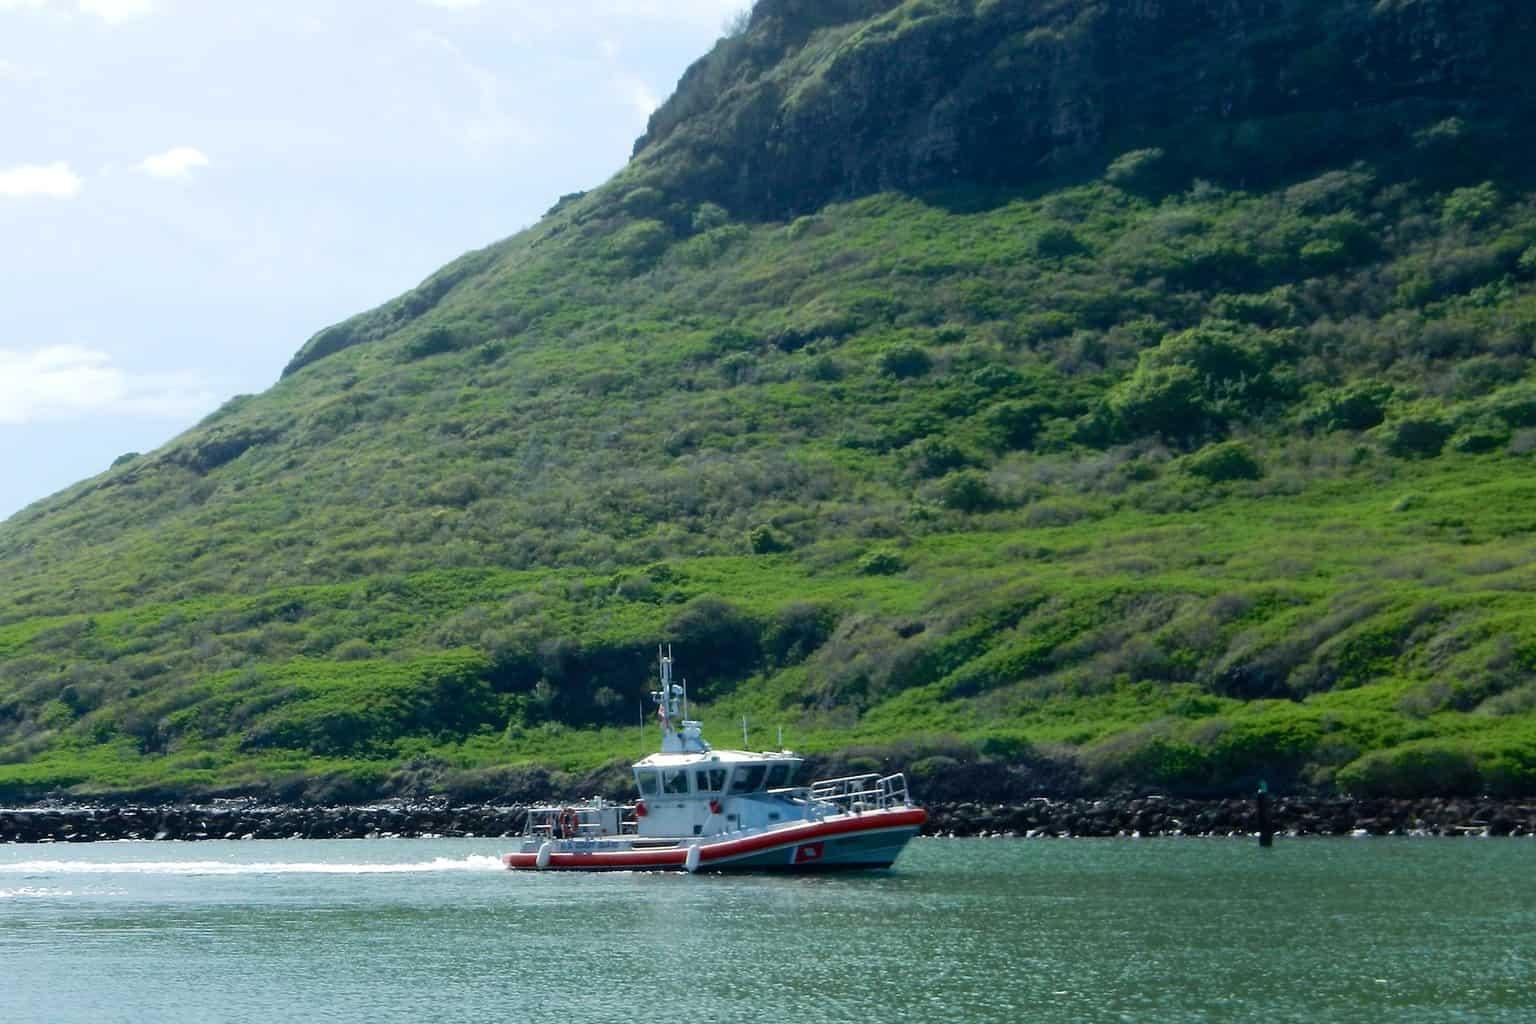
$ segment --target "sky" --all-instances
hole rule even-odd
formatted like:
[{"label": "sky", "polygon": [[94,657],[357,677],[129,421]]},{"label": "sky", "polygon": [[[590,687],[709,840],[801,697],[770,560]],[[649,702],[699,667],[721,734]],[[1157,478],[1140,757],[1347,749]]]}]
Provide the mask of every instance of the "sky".
[{"label": "sky", "polygon": [[120,453],[155,449],[236,394],[265,391],[309,335],[407,290],[452,258],[531,225],[561,194],[593,187],[622,167],[649,114],[748,0],[194,0],[0,0],[0,518],[109,466]]}]

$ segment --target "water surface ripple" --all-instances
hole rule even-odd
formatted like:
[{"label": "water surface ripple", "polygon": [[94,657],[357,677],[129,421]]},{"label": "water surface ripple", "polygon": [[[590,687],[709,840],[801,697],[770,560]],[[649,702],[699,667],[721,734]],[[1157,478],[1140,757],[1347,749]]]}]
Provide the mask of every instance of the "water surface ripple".
[{"label": "water surface ripple", "polygon": [[494,859],[506,841],[404,840],[0,847],[0,1021],[68,1023],[289,1021],[451,1022],[529,1021],[614,1022],[656,1017],[718,1021],[1168,1021],[1536,1021],[1536,886],[1530,882],[1536,843],[1518,840],[1291,840],[1266,853],[1245,840],[1129,841],[920,840],[891,873],[807,878],[507,874]]}]

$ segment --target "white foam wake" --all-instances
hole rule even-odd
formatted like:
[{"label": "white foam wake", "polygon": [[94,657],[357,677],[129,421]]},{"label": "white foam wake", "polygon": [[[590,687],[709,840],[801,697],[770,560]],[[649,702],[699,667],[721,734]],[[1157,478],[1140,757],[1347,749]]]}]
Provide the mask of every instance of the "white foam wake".
[{"label": "white foam wake", "polygon": [[12,889],[0,888],[0,900],[36,898],[55,898],[72,896],[73,892],[67,889],[38,887],[21,887]]},{"label": "white foam wake", "polygon": [[111,875],[122,874],[212,876],[253,875],[379,875],[490,871],[504,869],[497,856],[473,855],[461,859],[439,858],[424,862],[394,863],[257,862],[249,863],[217,861],[110,861],[39,860],[0,864],[0,875],[50,876],[55,875]]}]

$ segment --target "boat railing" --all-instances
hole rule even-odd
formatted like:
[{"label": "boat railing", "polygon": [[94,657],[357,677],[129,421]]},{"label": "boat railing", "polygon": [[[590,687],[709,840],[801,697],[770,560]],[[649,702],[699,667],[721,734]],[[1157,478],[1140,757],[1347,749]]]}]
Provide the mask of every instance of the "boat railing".
[{"label": "boat railing", "polygon": [[[545,806],[529,808],[523,834],[533,837],[572,839],[601,838],[611,835],[638,835],[639,822],[634,805],[599,805]],[[560,814],[566,811],[574,813],[576,820],[575,831],[567,834],[557,826]],[[606,826],[601,816],[605,811],[611,813],[617,810],[617,833]]]},{"label": "boat railing", "polygon": [[905,775],[900,773],[882,777],[876,772],[847,777],[816,781],[810,786],[809,797],[813,803],[830,804],[847,813],[887,809],[912,805]]}]

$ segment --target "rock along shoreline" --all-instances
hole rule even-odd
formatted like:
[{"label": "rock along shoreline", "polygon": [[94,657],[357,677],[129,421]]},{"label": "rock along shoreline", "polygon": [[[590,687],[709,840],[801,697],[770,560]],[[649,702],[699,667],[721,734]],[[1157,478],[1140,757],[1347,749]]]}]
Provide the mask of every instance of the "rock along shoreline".
[{"label": "rock along shoreline", "polygon": [[[198,805],[0,808],[0,844],[150,840],[173,841],[456,837],[469,838],[511,837],[522,833],[527,811],[524,805],[389,802],[364,806],[274,806],[240,800]],[[1037,799],[1010,804],[951,802],[930,804],[926,835],[963,837],[1084,838],[1253,835],[1259,829],[1256,803],[1243,799],[1205,800],[1149,796],[1122,798]],[[1271,801],[1271,820],[1278,835],[1386,836],[1390,835],[1536,837],[1536,800],[1276,798]]]}]

